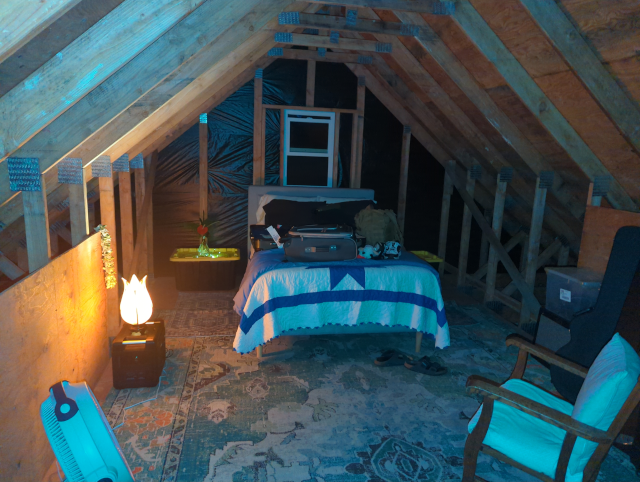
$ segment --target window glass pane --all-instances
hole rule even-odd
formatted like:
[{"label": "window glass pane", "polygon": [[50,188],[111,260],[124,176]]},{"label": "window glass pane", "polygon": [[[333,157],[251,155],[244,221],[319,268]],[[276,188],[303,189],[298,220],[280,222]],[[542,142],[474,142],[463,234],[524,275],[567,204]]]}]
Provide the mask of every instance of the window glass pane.
[{"label": "window glass pane", "polygon": [[329,125],[326,123],[318,123],[296,122],[292,120],[290,124],[290,150],[299,149],[310,150],[311,153],[317,150],[322,150],[322,152],[326,152],[328,148]]},{"label": "window glass pane", "polygon": [[295,156],[289,155],[287,158],[287,185],[294,185],[317,186],[328,186],[328,167],[329,161],[328,157],[319,157]]}]

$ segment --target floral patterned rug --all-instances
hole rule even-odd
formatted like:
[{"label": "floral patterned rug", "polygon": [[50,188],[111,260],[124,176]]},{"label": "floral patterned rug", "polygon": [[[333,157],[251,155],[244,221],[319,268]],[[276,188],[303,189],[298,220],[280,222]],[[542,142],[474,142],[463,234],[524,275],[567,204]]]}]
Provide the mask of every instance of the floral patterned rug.
[{"label": "floral patterned rug", "polygon": [[[424,376],[400,367],[378,368],[372,362],[384,349],[395,348],[410,353],[416,338],[411,334],[297,337],[281,337],[265,347],[264,360],[260,362],[252,355],[239,355],[232,350],[233,336],[174,337],[166,339],[173,356],[169,357],[158,389],[112,390],[103,407],[138,482],[156,481],[253,482],[396,482],[461,480],[466,425],[480,403],[464,393],[467,376],[477,373],[496,380],[506,380],[516,359],[515,349],[505,349],[504,340],[509,331],[485,309],[447,304],[453,346],[435,353],[431,341],[423,341],[423,353],[437,357],[450,371],[441,377]],[[628,458],[616,449],[612,449],[602,468],[598,481],[639,481]],[[477,474],[492,481],[532,480],[528,475],[481,454]],[[531,361],[526,375],[530,381],[550,387],[547,369]]]}]

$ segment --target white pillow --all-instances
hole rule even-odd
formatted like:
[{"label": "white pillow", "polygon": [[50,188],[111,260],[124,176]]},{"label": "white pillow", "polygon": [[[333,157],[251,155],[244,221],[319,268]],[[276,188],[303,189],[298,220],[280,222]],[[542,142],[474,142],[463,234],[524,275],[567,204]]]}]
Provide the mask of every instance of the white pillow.
[{"label": "white pillow", "polygon": [[[607,431],[636,384],[640,375],[640,357],[626,340],[616,333],[599,354],[589,370],[578,396],[572,412],[572,418],[589,425]],[[570,471],[575,474],[582,471],[596,447],[595,443],[578,438],[572,456],[579,456],[575,464],[570,464]]]}]

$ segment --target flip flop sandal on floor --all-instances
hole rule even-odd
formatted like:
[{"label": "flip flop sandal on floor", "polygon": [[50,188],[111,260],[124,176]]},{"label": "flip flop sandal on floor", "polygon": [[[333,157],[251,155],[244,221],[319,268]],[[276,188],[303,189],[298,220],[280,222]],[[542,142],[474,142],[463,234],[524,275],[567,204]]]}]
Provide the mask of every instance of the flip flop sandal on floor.
[{"label": "flip flop sandal on floor", "polygon": [[380,357],[376,358],[374,364],[381,367],[398,366],[406,365],[411,358],[404,354],[395,350],[391,349],[382,353]]},{"label": "flip flop sandal on floor", "polygon": [[447,372],[447,368],[442,366],[438,362],[433,362],[426,356],[419,359],[421,360],[415,361],[411,360],[406,362],[404,365],[408,369],[415,372],[432,376],[439,376],[443,375]]}]

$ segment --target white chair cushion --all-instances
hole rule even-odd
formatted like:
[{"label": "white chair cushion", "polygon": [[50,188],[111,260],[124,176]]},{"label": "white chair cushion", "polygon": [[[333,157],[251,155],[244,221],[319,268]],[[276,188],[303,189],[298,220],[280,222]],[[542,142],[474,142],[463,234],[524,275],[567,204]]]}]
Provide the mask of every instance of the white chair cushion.
[{"label": "white chair cushion", "polygon": [[[640,358],[633,348],[617,332],[606,346],[601,351],[590,368],[588,374],[578,395],[572,414],[573,418],[602,430],[608,430],[611,424],[633,389],[640,375]],[[582,472],[598,444],[579,438],[577,439],[573,454],[579,456],[577,464],[568,468],[572,472]]]},{"label": "white chair cushion", "polygon": [[[565,434],[564,430],[502,403],[495,401],[493,413],[489,429],[483,443],[498,451],[519,463],[548,476],[554,478],[556,468]],[[523,380],[513,379],[504,383],[501,387],[566,414],[570,416],[574,406],[566,402]],[[469,434],[475,428],[482,410],[482,405],[468,424]],[[568,469],[566,482],[580,482],[582,478],[582,473],[571,475]],[[575,450],[570,460],[570,466],[574,462]]]}]

